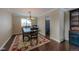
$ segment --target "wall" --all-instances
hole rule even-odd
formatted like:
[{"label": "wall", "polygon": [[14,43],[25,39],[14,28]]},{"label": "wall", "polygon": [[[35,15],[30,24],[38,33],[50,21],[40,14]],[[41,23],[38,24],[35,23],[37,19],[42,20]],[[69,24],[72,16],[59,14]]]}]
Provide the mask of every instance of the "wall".
[{"label": "wall", "polygon": [[42,17],[39,17],[37,21],[40,32],[42,35],[45,35],[45,16],[40,16]]},{"label": "wall", "polygon": [[69,11],[65,11],[64,15],[65,14],[64,20],[65,18],[65,40],[69,40],[69,28],[70,28],[69,24],[70,23],[69,20],[70,15],[69,17]]},{"label": "wall", "polygon": [[0,47],[11,37],[12,33],[12,21],[11,14],[7,12],[0,10]]},{"label": "wall", "polygon": [[64,32],[64,24],[63,26],[64,22],[64,12],[60,10],[62,9],[57,9],[55,10],[50,12],[44,15],[39,17],[38,20],[38,25],[40,30],[40,34],[41,32],[44,36],[45,34],[45,16],[49,16],[50,18],[50,38],[58,42],[59,42],[63,41],[64,37],[63,33],[64,35],[63,30]]},{"label": "wall", "polygon": [[59,32],[60,42],[64,40],[65,40],[65,34],[64,36],[65,31],[65,27],[64,18],[64,10],[60,9],[59,12]]},{"label": "wall", "polygon": [[12,17],[13,29],[12,30],[13,34],[19,34],[21,31],[21,19],[20,21],[21,17],[19,16],[12,15]]},{"label": "wall", "polygon": [[[21,32],[21,18],[28,18],[24,16],[12,15],[12,17],[13,21],[12,19],[13,27],[13,34],[20,34]],[[37,18],[34,18],[32,21],[32,25],[36,25],[37,23]]]}]

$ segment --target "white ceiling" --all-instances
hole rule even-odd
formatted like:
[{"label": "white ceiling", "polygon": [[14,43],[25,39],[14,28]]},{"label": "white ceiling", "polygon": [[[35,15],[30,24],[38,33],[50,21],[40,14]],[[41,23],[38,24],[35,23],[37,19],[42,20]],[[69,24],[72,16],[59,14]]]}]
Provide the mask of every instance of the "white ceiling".
[{"label": "white ceiling", "polygon": [[[47,12],[55,9],[56,8],[0,8],[0,10],[8,11],[9,12],[13,14],[24,16],[28,16],[29,11],[31,11],[31,15],[34,16],[38,17],[39,16]],[[62,8],[60,9],[66,10],[70,10],[72,8],[64,8],[66,9]]]}]

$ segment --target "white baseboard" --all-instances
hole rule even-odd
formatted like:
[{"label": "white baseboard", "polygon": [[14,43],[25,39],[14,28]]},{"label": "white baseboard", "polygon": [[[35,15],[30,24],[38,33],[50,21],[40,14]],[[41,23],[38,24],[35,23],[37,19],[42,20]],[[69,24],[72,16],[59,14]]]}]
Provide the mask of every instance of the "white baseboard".
[{"label": "white baseboard", "polygon": [[51,37],[49,38],[59,43],[61,42],[61,41],[53,37]]},{"label": "white baseboard", "polygon": [[[51,39],[59,43],[63,42],[55,38],[50,36],[50,40]],[[45,36],[45,34],[40,32],[39,33]]]},{"label": "white baseboard", "polygon": [[[60,40],[50,36],[50,40],[51,39],[59,43],[60,43],[64,40]],[[45,34],[40,32],[39,33],[45,36]]]},{"label": "white baseboard", "polygon": [[10,36],[9,37],[3,44],[0,48],[0,50],[6,49],[4,48],[3,48],[10,39],[12,35]]},{"label": "white baseboard", "polygon": [[45,36],[45,34],[40,32],[39,33]]}]

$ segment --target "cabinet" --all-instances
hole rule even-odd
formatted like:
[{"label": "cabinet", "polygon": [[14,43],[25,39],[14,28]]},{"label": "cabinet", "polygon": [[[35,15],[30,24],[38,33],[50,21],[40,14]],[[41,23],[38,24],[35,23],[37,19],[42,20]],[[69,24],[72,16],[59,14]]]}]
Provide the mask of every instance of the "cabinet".
[{"label": "cabinet", "polygon": [[71,44],[78,45],[79,47],[79,9],[74,9],[76,10],[71,10],[70,13],[70,25],[69,38],[69,43]]}]

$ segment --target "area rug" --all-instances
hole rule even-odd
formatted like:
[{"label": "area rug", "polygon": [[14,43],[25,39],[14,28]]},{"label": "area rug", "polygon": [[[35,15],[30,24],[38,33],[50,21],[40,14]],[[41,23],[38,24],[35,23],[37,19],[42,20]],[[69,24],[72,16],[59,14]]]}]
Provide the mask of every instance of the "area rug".
[{"label": "area rug", "polygon": [[[39,47],[46,44],[50,42],[50,40],[41,35],[38,35],[38,39],[37,40],[38,40],[38,44],[34,44],[36,43],[36,40],[35,40],[32,41],[33,45],[30,44],[30,41],[27,41],[23,42],[22,35],[16,35],[16,36],[12,44],[11,43],[11,48],[10,46],[9,51],[29,51]],[[25,39],[26,40],[28,40],[27,36]]]}]

